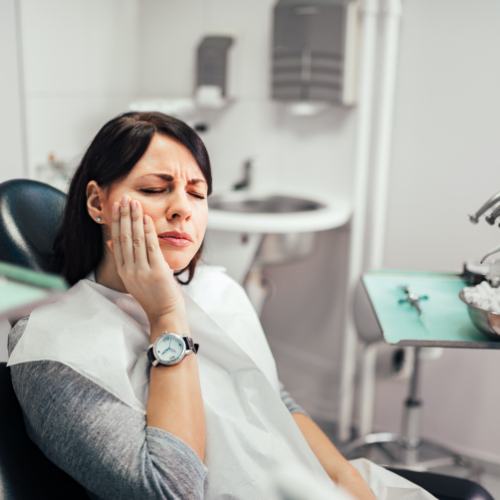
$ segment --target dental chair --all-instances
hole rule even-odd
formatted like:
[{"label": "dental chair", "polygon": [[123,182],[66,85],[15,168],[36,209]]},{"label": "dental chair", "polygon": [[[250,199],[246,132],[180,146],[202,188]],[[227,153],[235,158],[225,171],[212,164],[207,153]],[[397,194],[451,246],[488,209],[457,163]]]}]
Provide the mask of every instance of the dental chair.
[{"label": "dental chair", "polygon": [[4,261],[29,268],[36,271],[53,272],[50,261],[53,242],[64,210],[66,195],[62,192],[46,184],[36,181],[25,179],[14,179],[0,184],[0,261]]},{"label": "dental chair", "polygon": [[[15,395],[6,363],[2,362],[0,366],[0,497],[4,500],[66,499],[79,500],[88,499],[85,489],[47,459],[34,443],[28,437],[24,425],[22,412]],[[52,272],[50,260],[54,238],[64,210],[66,195],[60,191],[46,184],[26,179],[16,179],[0,184],[0,260],[39,271]]]},{"label": "dental chair", "polygon": [[[62,498],[76,500],[88,498],[83,487],[49,461],[31,441],[25,431],[22,413],[13,390],[10,378],[10,372],[5,363],[0,364],[0,498],[7,500],[33,500]],[[65,205],[65,194],[50,186],[39,182],[26,179],[16,179],[0,184],[0,260],[41,271],[54,272],[50,262],[52,246]],[[394,469],[390,470],[421,486],[442,500],[494,500],[491,495],[474,482],[442,475]]]},{"label": "dental chair", "polygon": [[60,469],[51,463],[29,438],[25,430],[22,413],[13,390],[10,377],[10,372],[5,363],[0,363],[0,497],[4,500],[28,500],[63,499],[79,500],[88,499],[85,489]]}]

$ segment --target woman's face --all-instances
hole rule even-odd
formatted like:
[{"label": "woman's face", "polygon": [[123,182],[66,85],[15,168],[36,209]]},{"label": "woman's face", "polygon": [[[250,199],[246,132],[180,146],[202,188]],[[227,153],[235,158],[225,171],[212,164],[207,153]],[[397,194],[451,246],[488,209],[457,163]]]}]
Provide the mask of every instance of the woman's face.
[{"label": "woman's face", "polygon": [[160,247],[166,261],[175,272],[187,267],[203,242],[208,220],[207,185],[202,172],[189,150],[175,139],[157,133],[153,137],[145,153],[126,177],[112,184],[107,191],[104,197],[101,216],[106,226],[105,239],[109,238],[109,228],[113,203],[120,200],[125,195],[140,202],[144,212],[152,217],[158,235],[172,231],[187,233],[191,241],[181,245],[172,238],[160,238]]}]

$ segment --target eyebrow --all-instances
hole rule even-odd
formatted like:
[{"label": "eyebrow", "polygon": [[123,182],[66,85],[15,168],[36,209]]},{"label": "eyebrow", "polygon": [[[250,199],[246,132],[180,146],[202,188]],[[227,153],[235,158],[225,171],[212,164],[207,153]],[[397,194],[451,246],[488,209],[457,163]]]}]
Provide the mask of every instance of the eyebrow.
[{"label": "eyebrow", "polygon": [[[174,181],[174,177],[168,174],[156,173],[150,173],[152,174],[147,174],[143,177],[149,176],[153,176],[158,177],[169,182],[173,182]],[[207,184],[207,183],[204,179],[198,178],[195,178],[188,180],[187,184],[194,185],[202,183]]]}]

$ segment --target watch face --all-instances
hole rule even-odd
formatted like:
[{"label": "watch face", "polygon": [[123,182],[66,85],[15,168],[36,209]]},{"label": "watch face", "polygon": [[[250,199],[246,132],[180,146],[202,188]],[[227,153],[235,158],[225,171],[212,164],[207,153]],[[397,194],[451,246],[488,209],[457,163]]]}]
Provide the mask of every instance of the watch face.
[{"label": "watch face", "polygon": [[181,337],[175,334],[166,334],[159,339],[155,345],[155,351],[156,357],[161,364],[173,364],[181,358],[186,349],[184,341]]}]

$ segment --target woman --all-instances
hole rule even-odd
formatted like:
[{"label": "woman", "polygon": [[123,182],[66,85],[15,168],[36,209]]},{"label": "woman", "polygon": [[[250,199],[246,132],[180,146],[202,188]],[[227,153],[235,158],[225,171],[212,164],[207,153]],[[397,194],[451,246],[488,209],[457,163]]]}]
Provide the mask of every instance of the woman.
[{"label": "woman", "polygon": [[[81,483],[94,498],[194,498],[213,497],[250,498],[262,492],[259,482],[269,470],[266,453],[254,460],[260,443],[244,442],[251,431],[274,443],[268,450],[271,455],[283,445],[282,458],[289,448],[315,471],[309,452],[332,480],[357,498],[370,499],[374,496],[355,468],[344,459],[315,423],[285,393],[270,382],[275,376],[274,362],[255,319],[235,312],[245,300],[239,287],[220,271],[195,272],[200,257],[208,218],[207,197],[213,190],[209,157],[199,136],[183,122],[159,113],[130,113],[119,116],[103,126],[85,153],[70,186],[64,218],[54,247],[58,266],[71,287],[66,300],[38,309],[15,325],[9,336],[13,384],[25,416],[27,431],[47,457]],[[253,342],[234,344],[226,336],[217,350],[213,347],[223,335],[221,325],[245,324],[260,349],[249,357],[242,347]],[[244,365],[229,367],[240,356]],[[308,451],[297,451],[307,441]],[[278,405],[287,411],[289,424]],[[204,337],[212,327],[213,337]]]}]

